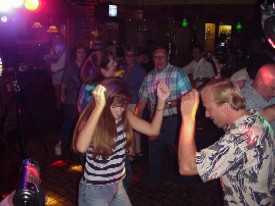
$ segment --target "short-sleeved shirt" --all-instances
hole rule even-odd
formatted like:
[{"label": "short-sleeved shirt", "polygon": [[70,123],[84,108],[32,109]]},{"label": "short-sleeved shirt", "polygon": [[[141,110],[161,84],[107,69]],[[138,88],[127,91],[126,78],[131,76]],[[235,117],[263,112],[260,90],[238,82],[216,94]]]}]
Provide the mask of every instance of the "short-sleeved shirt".
[{"label": "short-sleeved shirt", "polygon": [[205,182],[213,179],[220,178],[223,186],[225,205],[245,205],[250,206],[267,205],[271,206],[275,204],[275,144],[273,136],[273,132],[267,121],[258,115],[247,115],[240,118],[230,125],[225,132],[224,136],[220,138],[217,142],[207,148],[196,153],[196,163],[198,172],[202,180]]},{"label": "short-sleeved shirt", "polygon": [[92,92],[96,86],[97,85],[82,84],[80,89],[79,92],[78,102],[77,107],[78,105],[78,111],[81,113],[84,109],[88,103],[92,98],[93,97]]},{"label": "short-sleeved shirt", "polygon": [[[244,87],[242,88],[242,92],[245,98],[246,102],[246,109],[247,111],[254,110],[259,112],[260,114],[264,108],[269,106],[273,104],[275,104],[275,97],[274,97],[269,100],[264,99],[252,86],[253,81],[251,80],[247,80],[245,83]],[[275,121],[273,121],[270,123],[274,131],[275,131]]]},{"label": "short-sleeved shirt", "polygon": [[123,79],[127,84],[131,93],[132,97],[130,104],[136,104],[138,100],[138,93],[141,85],[146,75],[146,71],[145,70],[140,64],[136,63],[135,62],[129,72],[127,66],[125,67],[125,71]]},{"label": "short-sleeved shirt", "polygon": [[61,81],[62,83],[66,84],[65,99],[65,103],[68,104],[77,104],[79,91],[81,85],[80,74],[80,69],[76,62],[72,62],[70,65],[65,68]]},{"label": "short-sleeved shirt", "polygon": [[55,62],[52,62],[51,65],[51,70],[52,72],[56,72],[60,70],[60,69],[64,69],[66,65],[66,48],[65,44],[61,43],[60,43],[56,45],[55,45],[50,52],[50,55],[54,55],[58,53],[62,53],[61,57]]},{"label": "short-sleeved shirt", "polygon": [[[139,98],[145,100],[150,100],[150,103],[151,113],[154,113],[155,110],[157,105],[157,88],[158,84],[160,81],[164,81],[168,86],[171,91],[170,95],[166,101],[169,101],[174,100],[178,98],[192,88],[189,79],[182,69],[169,63],[168,64],[161,72],[160,70],[160,72],[155,69],[148,73],[143,82],[139,91]],[[171,107],[173,108],[168,108],[164,110],[164,116],[170,116],[178,113],[177,108],[178,107]]]},{"label": "short-sleeved shirt", "polygon": [[[208,78],[210,79],[214,77],[215,75],[215,73],[212,64],[205,59],[206,58],[201,58],[198,62],[194,60],[189,63],[189,64],[182,68],[187,75],[192,74],[194,80],[198,78],[202,79],[203,78]],[[198,82],[196,86],[197,87],[201,86],[203,82]]]}]

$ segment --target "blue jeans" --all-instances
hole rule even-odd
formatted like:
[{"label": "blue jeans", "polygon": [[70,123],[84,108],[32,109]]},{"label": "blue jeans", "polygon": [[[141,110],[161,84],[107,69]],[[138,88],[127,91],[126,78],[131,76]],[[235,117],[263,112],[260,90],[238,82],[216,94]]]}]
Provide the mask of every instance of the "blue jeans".
[{"label": "blue jeans", "polygon": [[122,181],[115,183],[107,185],[96,185],[87,183],[87,181],[82,178],[79,184],[79,188],[78,205],[81,206],[131,206],[131,204],[127,194],[124,188]]},{"label": "blue jeans", "polygon": [[161,179],[161,167],[163,156],[166,147],[167,145],[169,151],[173,167],[173,181],[181,186],[186,186],[187,182],[187,177],[181,176],[179,173],[178,160],[177,156],[178,138],[179,133],[180,119],[178,115],[174,115],[176,116],[164,117],[159,136],[156,137],[156,139],[152,140],[149,139],[148,143],[149,149],[149,176],[146,182],[150,185],[154,187],[158,187],[160,183]]},{"label": "blue jeans", "polygon": [[71,138],[72,137],[74,128],[78,117],[78,113],[77,106],[73,104],[66,104],[65,102],[64,107],[64,117],[62,129],[61,128],[60,140],[62,140],[62,143],[66,144],[70,144]]}]

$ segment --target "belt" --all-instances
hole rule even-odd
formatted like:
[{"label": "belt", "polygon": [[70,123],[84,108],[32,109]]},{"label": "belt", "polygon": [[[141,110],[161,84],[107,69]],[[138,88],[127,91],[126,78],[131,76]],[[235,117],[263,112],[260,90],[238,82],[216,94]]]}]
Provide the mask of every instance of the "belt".
[{"label": "belt", "polygon": [[165,120],[175,117],[179,117],[179,115],[177,114],[171,114],[173,115],[165,116],[164,115],[163,120]]},{"label": "belt", "polygon": [[175,100],[169,101],[165,103],[165,105],[164,109],[172,108],[173,107],[177,107],[178,103],[178,101],[176,98]]},{"label": "belt", "polygon": [[64,70],[64,68],[60,69],[56,71],[52,71],[52,73],[58,73]]}]

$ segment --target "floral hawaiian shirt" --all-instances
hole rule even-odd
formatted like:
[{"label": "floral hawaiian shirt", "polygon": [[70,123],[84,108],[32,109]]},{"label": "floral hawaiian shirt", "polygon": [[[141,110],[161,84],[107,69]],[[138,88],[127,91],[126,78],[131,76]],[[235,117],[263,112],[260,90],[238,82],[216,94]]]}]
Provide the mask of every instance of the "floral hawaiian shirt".
[{"label": "floral hawaiian shirt", "polygon": [[275,205],[275,141],[273,137],[273,132],[268,122],[258,115],[253,115],[249,116],[243,116],[230,125],[229,126],[222,137],[215,143],[207,148],[202,150],[196,154],[196,162],[198,171],[201,178],[204,182],[214,179],[220,178],[222,183],[224,194],[224,205],[235,205],[256,206],[260,205],[271,206]]}]

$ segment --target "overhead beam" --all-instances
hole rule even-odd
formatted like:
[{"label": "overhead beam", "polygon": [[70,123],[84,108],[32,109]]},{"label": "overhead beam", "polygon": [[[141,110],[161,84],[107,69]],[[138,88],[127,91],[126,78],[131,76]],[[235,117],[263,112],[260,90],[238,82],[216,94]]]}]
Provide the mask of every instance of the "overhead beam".
[{"label": "overhead beam", "polygon": [[[138,6],[145,5],[185,5],[187,4],[192,5],[201,4],[199,5],[206,4],[204,5],[223,4],[231,5],[244,4],[256,4],[257,0],[112,0],[113,3],[127,5],[140,5]],[[99,2],[110,2],[110,0],[99,0]]]}]

